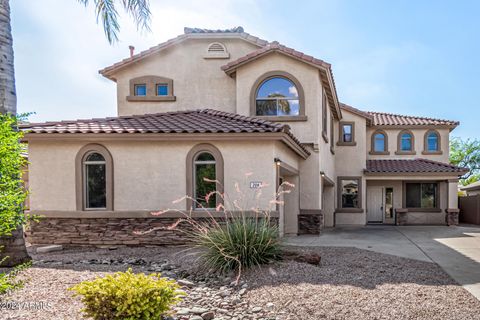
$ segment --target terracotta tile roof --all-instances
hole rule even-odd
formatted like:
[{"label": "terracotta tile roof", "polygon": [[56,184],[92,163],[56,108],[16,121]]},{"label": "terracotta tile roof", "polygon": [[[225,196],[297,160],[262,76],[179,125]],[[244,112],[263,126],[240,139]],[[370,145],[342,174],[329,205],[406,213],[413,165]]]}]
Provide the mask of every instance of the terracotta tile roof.
[{"label": "terracotta tile roof", "polygon": [[290,131],[290,127],[285,124],[276,123],[257,118],[243,116],[236,114],[210,109],[203,109],[199,110],[185,111],[138,115],[67,121],[22,124],[20,128],[28,134],[117,134],[122,133],[137,134],[148,133],[161,134],[184,133],[188,134],[201,133],[285,133],[305,152],[309,154],[307,150],[300,142]]},{"label": "terracotta tile roof", "polygon": [[214,30],[184,27],[184,34],[175,37],[132,56],[105,68],[98,70],[100,74],[112,80],[116,80],[110,74],[118,69],[119,69],[165,49],[186,39],[199,36],[208,36],[208,34],[214,34],[216,35],[221,33],[227,36],[232,36],[241,38],[262,47],[268,44],[268,41],[259,38],[251,35],[245,32],[242,27],[238,27],[225,30]]},{"label": "terracotta tile roof", "polygon": [[330,64],[324,61],[305,54],[294,49],[282,45],[275,40],[264,47],[254,51],[246,55],[228,63],[221,68],[226,72],[229,73],[233,70],[241,65],[259,57],[267,54],[273,51],[279,51],[294,58],[302,60],[308,63],[313,64],[320,67],[326,68],[330,68],[332,66]]},{"label": "terracotta tile roof", "polygon": [[361,110],[353,107],[349,105],[342,103],[340,103],[340,108],[343,110],[345,110],[358,115],[367,119],[367,124],[371,124],[373,120],[373,116],[367,112]]},{"label": "terracotta tile roof", "polygon": [[385,174],[422,173],[444,173],[448,174],[453,173],[461,175],[469,171],[467,169],[448,164],[431,160],[420,158],[415,159],[389,159],[367,160],[367,168],[363,171],[367,174]]},{"label": "terracotta tile roof", "polygon": [[395,114],[378,112],[366,112],[373,117],[373,126],[420,126],[431,125],[448,126],[455,127],[459,125],[458,121],[447,120],[416,116],[411,116]]},{"label": "terracotta tile roof", "polygon": [[[337,109],[339,106],[334,76],[332,71],[331,64],[299,51],[281,44],[277,40],[269,43],[265,46],[246,55],[230,62],[223,66],[221,69],[231,76],[235,73],[236,69],[256,59],[260,58],[273,52],[279,52],[294,59],[299,60],[319,68],[322,76],[322,81],[327,88],[327,95],[332,106],[332,111],[340,118],[341,111]],[[330,86],[329,77],[331,80],[332,86]]]}]

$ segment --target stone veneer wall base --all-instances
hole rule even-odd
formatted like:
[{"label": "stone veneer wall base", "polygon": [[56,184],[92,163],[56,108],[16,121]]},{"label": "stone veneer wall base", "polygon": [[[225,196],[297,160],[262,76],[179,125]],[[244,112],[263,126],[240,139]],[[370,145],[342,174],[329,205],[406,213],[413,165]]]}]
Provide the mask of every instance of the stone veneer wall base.
[{"label": "stone veneer wall base", "polygon": [[[27,235],[27,241],[34,245],[59,244],[66,246],[102,246],[114,245],[137,246],[151,246],[182,245],[191,243],[191,236],[187,233],[192,230],[191,224],[187,222],[181,222],[173,231],[167,228],[177,222],[178,218],[84,218],[80,219],[70,218],[43,218],[36,222],[31,222],[26,231]],[[207,223],[212,222],[209,218],[200,218],[195,220]],[[273,223],[278,224],[278,218],[271,218]],[[220,223],[224,223],[225,219],[217,218]]]}]

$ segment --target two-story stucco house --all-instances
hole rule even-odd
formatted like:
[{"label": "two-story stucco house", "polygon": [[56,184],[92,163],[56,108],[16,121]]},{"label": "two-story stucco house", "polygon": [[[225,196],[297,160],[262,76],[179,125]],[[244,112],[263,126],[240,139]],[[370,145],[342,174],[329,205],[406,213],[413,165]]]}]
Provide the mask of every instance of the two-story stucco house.
[{"label": "two-story stucco house", "polygon": [[268,42],[246,33],[239,27],[229,30],[186,29],[184,34],[100,70],[100,74],[114,82],[117,87],[118,116],[109,118],[28,124],[23,127],[29,147],[30,212],[45,216],[40,222],[33,224],[29,232],[30,241],[38,243],[89,244],[161,244],[181,241],[181,235],[172,230],[161,230],[145,235],[133,235],[133,230],[169,224],[178,217],[178,212],[168,212],[160,217],[150,215],[152,211],[169,208],[187,211],[200,205],[187,199],[172,203],[176,199],[188,194],[206,208],[215,208],[221,200],[217,197],[204,198],[216,186],[204,181],[203,177],[220,180],[219,191],[235,195],[235,182],[246,182],[246,188],[256,188],[261,181],[264,196],[258,205],[261,209],[269,207],[271,198],[281,181],[288,181],[296,186],[275,211],[282,234],[318,233],[321,228],[344,225],[387,224],[444,224],[458,211],[457,196],[458,177],[466,171],[449,164],[449,135],[459,122],[421,117],[362,111],[339,102],[330,64],[274,42]]}]

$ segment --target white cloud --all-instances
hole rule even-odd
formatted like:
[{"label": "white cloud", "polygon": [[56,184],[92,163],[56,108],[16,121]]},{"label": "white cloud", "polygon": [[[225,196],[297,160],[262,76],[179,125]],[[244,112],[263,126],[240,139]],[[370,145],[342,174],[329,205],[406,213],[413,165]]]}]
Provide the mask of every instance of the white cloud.
[{"label": "white cloud", "polygon": [[298,97],[298,92],[296,87],[294,86],[290,86],[289,89],[289,93],[295,96],[296,97]]}]

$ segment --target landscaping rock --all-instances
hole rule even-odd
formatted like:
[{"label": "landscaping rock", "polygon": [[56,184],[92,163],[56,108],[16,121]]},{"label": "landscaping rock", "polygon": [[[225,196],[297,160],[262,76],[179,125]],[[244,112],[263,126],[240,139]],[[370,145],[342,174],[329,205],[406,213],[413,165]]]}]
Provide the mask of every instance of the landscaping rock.
[{"label": "landscaping rock", "polygon": [[321,260],[321,256],[319,254],[312,252],[302,252],[288,251],[284,251],[283,254],[283,259],[286,260],[291,260],[302,263],[307,263],[313,265],[320,265]]},{"label": "landscaping rock", "polygon": [[59,251],[63,250],[63,246],[61,245],[50,245],[46,246],[38,247],[36,250],[37,253],[46,253],[50,252]]},{"label": "landscaping rock", "polygon": [[206,312],[201,315],[201,318],[204,320],[210,320],[214,319],[215,315],[216,314],[212,311],[208,311],[210,312]]}]

